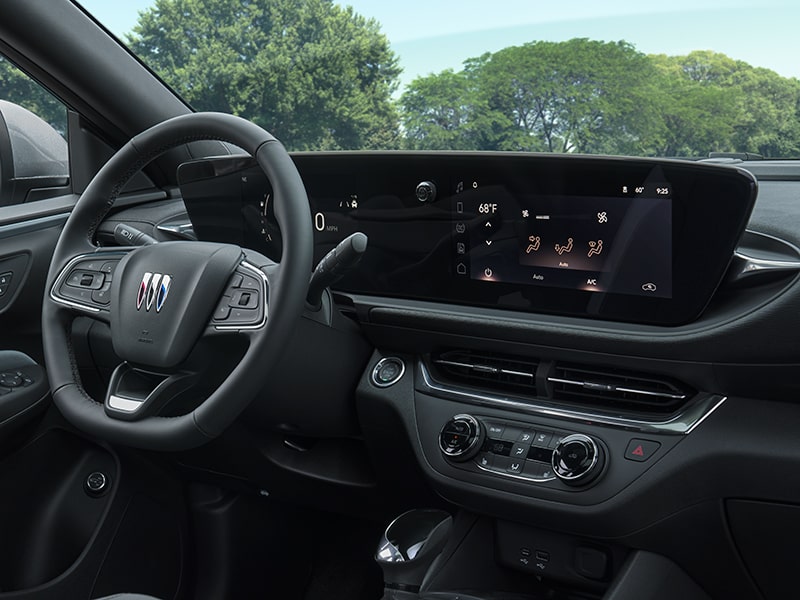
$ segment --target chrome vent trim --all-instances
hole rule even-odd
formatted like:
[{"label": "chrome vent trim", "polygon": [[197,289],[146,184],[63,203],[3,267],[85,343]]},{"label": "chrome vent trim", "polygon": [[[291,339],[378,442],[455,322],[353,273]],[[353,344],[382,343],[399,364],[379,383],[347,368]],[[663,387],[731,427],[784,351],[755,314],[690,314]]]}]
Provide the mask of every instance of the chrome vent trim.
[{"label": "chrome vent trim", "polygon": [[682,435],[689,434],[705,420],[726,401],[726,397],[713,394],[697,394],[676,413],[666,417],[649,419],[628,417],[603,411],[584,410],[556,404],[539,399],[525,399],[460,388],[435,381],[426,365],[420,360],[417,365],[417,391],[438,397],[480,406],[510,410],[522,413],[584,423],[591,423],[619,428],[639,433]]},{"label": "chrome vent trim", "polygon": [[561,383],[567,385],[580,387],[584,389],[595,391],[612,392],[650,396],[676,400],[683,400],[689,397],[686,393],[680,393],[678,394],[659,392],[648,390],[624,387],[611,384],[603,384],[592,382],[571,380],[552,377],[548,377],[547,380],[553,383]]},{"label": "chrome vent trim", "polygon": [[536,395],[536,374],[539,364],[539,360],[495,353],[467,350],[448,350],[431,356],[431,363],[439,378],[457,385],[475,386],[502,391],[510,391],[527,395]]},{"label": "chrome vent trim", "polygon": [[578,364],[562,363],[556,362],[553,367],[553,374],[547,377],[548,383],[552,385],[552,400],[602,407],[606,409],[648,413],[657,412],[662,414],[673,413],[681,407],[695,392],[682,384],[669,378],[636,372]]}]

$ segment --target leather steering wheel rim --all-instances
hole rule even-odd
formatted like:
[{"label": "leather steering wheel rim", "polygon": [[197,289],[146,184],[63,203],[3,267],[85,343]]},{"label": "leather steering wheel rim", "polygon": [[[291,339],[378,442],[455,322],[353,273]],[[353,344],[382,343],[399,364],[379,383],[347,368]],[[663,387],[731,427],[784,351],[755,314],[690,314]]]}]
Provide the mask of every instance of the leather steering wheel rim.
[{"label": "leather steering wheel rim", "polygon": [[[291,158],[278,140],[257,125],[235,116],[219,113],[192,113],[167,120],[135,136],[102,167],[78,200],[63,229],[55,248],[46,283],[42,317],[42,335],[48,377],[54,402],[67,420],[80,430],[115,443],[156,450],[183,450],[200,445],[219,435],[244,409],[260,390],[290,337],[303,309],[312,265],[313,237],[309,207],[304,185]],[[272,186],[275,200],[275,216],[282,232],[283,246],[281,261],[269,279],[269,317],[260,329],[249,336],[249,346],[243,357],[223,383],[190,413],[174,417],[148,416],[132,422],[108,417],[102,403],[89,396],[82,386],[71,341],[71,326],[77,311],[55,301],[52,292],[57,279],[74,257],[99,251],[93,240],[98,226],[111,209],[124,186],[143,166],[170,149],[192,141],[217,140],[235,144],[253,156],[266,174]]]}]

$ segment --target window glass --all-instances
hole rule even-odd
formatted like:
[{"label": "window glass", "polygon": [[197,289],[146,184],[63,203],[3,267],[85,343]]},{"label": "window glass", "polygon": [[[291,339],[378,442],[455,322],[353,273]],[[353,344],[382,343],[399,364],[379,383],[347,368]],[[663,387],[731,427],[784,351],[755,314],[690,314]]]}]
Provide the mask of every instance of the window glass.
[{"label": "window glass", "polygon": [[42,177],[67,177],[69,173],[68,160],[68,147],[66,139],[67,125],[67,110],[59,100],[6,59],[0,56],[0,113],[3,129],[0,133],[0,149],[3,167],[2,180]]},{"label": "window glass", "polygon": [[666,4],[659,0],[566,0],[554,4],[524,0],[406,0],[402,3],[364,0],[140,0],[130,3],[80,0],[91,11],[194,108],[235,113],[260,124],[294,150],[373,149],[524,151],[702,158],[713,152],[758,153],[768,158],[800,157],[800,38],[796,31],[800,10],[798,0],[674,0]]}]

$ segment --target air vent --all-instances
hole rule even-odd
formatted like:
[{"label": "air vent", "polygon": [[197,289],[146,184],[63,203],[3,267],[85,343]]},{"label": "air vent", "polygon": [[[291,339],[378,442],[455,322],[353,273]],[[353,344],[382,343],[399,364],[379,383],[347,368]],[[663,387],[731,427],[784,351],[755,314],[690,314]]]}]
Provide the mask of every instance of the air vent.
[{"label": "air vent", "polygon": [[672,413],[685,403],[694,393],[684,385],[670,379],[606,368],[556,363],[552,376],[546,378],[553,386],[553,399],[593,407],[629,411],[639,413]]},{"label": "air vent", "polygon": [[438,379],[462,385],[469,385],[485,389],[506,391],[536,396],[536,372],[539,360],[468,350],[453,350],[432,355],[431,361]]}]

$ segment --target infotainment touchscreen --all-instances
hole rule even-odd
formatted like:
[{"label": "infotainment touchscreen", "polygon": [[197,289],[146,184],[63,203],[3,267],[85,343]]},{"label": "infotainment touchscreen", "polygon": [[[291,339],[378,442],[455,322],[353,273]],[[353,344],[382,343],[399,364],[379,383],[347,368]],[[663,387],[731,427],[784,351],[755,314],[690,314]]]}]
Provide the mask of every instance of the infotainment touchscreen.
[{"label": "infotainment touchscreen", "polygon": [[588,291],[653,296],[669,298],[672,294],[672,211],[671,190],[669,182],[620,184],[617,196],[521,194],[512,195],[502,187],[483,189],[477,183],[452,197],[453,213],[453,257],[455,274],[482,281],[558,287]]},{"label": "infotainment touchscreen", "polygon": [[[703,311],[724,274],[753,206],[757,186],[752,176],[737,168],[684,161],[496,153],[358,153],[296,153],[293,158],[307,188],[316,262],[348,235],[361,230],[370,240],[360,264],[335,285],[336,292],[405,299],[667,325],[689,322]],[[182,196],[199,239],[235,243],[280,261],[281,235],[274,213],[276,200],[266,177],[249,157],[235,156],[198,160],[180,166],[178,173]]]}]

